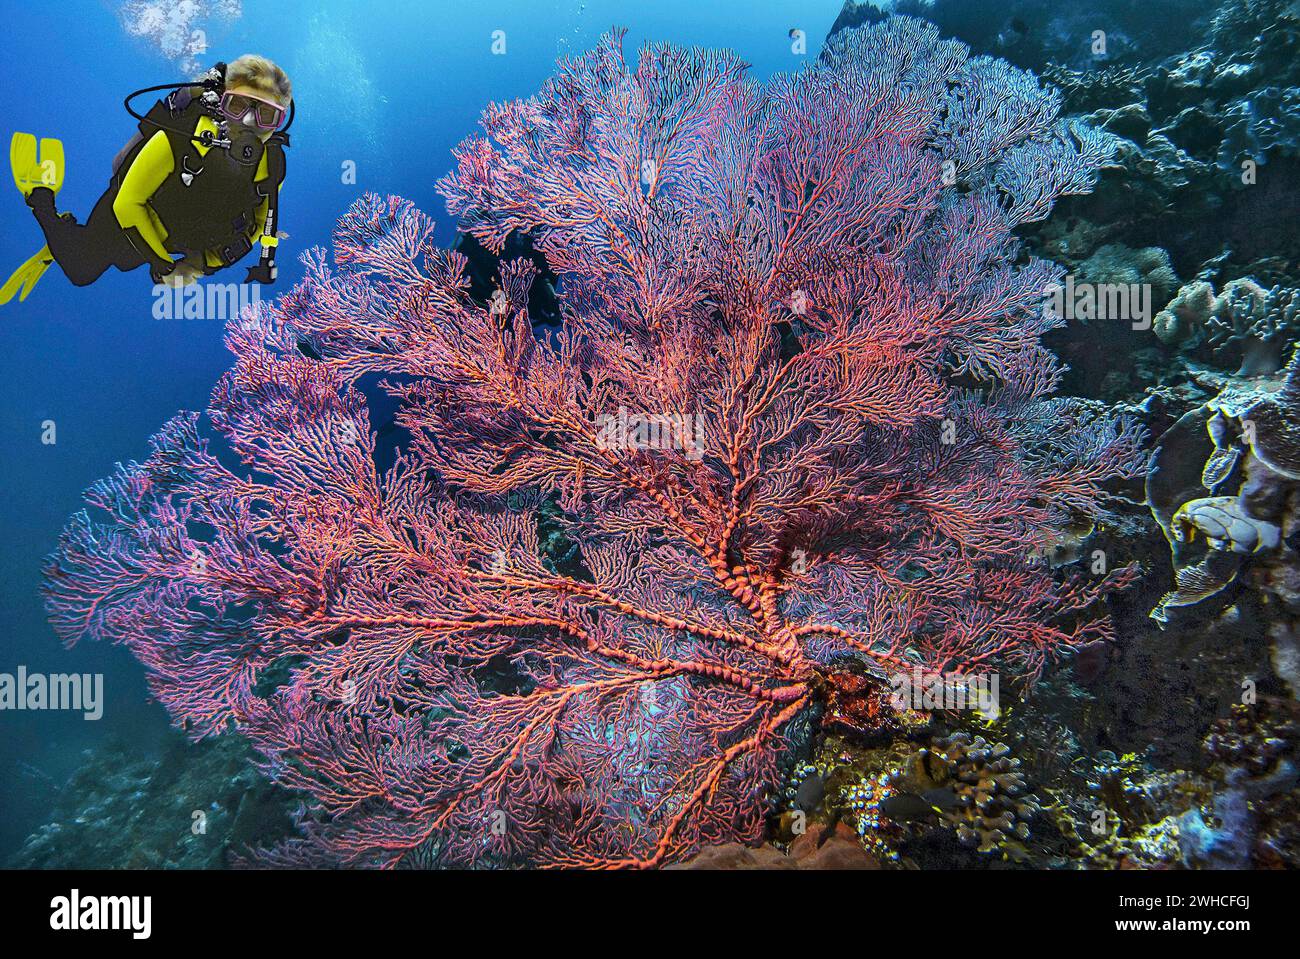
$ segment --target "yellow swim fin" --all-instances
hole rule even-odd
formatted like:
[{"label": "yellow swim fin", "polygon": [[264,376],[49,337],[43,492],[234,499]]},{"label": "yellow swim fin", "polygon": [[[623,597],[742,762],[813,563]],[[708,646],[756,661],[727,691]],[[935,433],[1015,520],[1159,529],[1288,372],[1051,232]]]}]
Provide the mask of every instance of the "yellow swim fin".
[{"label": "yellow swim fin", "polygon": [[52,138],[42,138],[39,143],[39,154],[35,135],[19,132],[12,135],[10,153],[11,169],[16,186],[25,197],[38,187],[48,187],[56,196],[63,185],[65,168],[64,148],[60,140]]},{"label": "yellow swim fin", "polygon": [[24,301],[44,273],[53,262],[53,258],[47,245],[26,261],[14,272],[0,289],[0,306],[8,303],[17,292],[19,301]]}]

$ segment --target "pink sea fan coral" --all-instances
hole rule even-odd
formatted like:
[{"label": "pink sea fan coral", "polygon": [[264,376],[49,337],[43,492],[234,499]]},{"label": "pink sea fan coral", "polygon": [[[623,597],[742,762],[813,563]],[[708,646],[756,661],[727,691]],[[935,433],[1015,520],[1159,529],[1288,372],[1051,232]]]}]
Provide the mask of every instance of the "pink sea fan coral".
[{"label": "pink sea fan coral", "polygon": [[[1060,371],[1039,337],[1056,322],[1042,304],[1058,268],[1021,254],[1014,227],[1047,214],[1056,196],[1088,189],[1109,148],[1101,134],[1056,120],[1058,101],[1029,75],[968,53],[920,20],[900,18],[833,37],[816,65],[758,87],[732,54],[649,45],[631,68],[616,34],[562,67],[535,98],[487,109],[484,138],[466,141],[441,189],[464,228],[493,252],[525,233],[559,280],[560,329],[534,333],[527,305],[539,272],[527,259],[502,261],[498,289],[485,303],[471,296],[464,257],[432,247],[432,223],[407,201],[366,196],[339,222],[333,265],[322,250],[306,257],[307,277],[280,301],[229,328],[235,364],[214,392],[208,416],[223,444],[209,443],[197,413],[178,416],[153,439],[154,454],[94,486],[88,498],[104,517],[76,516],[47,570],[52,620],[69,643],[88,635],[126,644],[146,665],[154,694],[195,738],[237,728],[259,749],[271,777],[306,794],[300,837],[262,854],[264,862],[293,864],[662,865],[706,844],[759,838],[773,788],[846,674],[872,685],[895,669],[1014,670],[1032,678],[1052,655],[1107,633],[1106,621],[1088,613],[1104,583],[1060,580],[1033,558],[1069,519],[1102,510],[1106,482],[1142,468],[1136,427],[1053,393]],[[369,406],[395,403],[396,450],[378,449]]]}]

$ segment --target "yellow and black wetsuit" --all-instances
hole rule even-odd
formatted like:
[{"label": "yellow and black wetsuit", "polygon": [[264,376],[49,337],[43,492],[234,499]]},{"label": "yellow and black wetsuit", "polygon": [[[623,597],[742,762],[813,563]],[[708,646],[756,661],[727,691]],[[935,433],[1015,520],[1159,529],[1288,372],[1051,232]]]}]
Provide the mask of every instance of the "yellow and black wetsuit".
[{"label": "yellow and black wetsuit", "polygon": [[[140,127],[140,132],[119,155],[108,191],[100,198],[84,226],[56,211],[52,191],[36,189],[27,197],[53,256],[74,285],[92,284],[110,265],[127,271],[148,263],[155,281],[173,271],[175,255],[182,255],[189,264],[211,274],[240,260],[259,240],[265,245],[274,245],[274,222],[267,231],[267,218],[285,171],[283,144],[274,134],[265,144],[256,163],[240,164],[217,145],[207,146],[192,137],[218,133],[218,126],[189,93],[184,87],[155,106]],[[159,129],[148,119],[162,117],[169,129]]]}]

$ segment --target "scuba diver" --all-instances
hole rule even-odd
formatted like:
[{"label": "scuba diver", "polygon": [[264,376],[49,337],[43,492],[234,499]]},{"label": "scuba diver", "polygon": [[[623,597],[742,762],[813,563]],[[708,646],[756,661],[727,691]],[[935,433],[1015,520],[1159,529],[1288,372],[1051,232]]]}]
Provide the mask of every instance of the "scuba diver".
[{"label": "scuba diver", "polygon": [[[47,245],[21,266],[0,289],[0,305],[17,295],[23,301],[52,262],[57,262],[73,285],[92,284],[111,265],[124,272],[148,264],[152,281],[181,287],[236,263],[260,242],[262,253],[243,281],[267,284],[275,281],[279,188],[283,180],[293,106],[291,85],[284,71],[265,57],[245,54],[228,65],[219,63],[197,82],[146,87],[127,96],[124,106],[139,122],[139,130],[115,158],[110,183],[84,225],[54,205],[64,177],[64,154],[60,141],[26,134],[14,133],[10,155],[13,178],[41,228]],[[160,89],[173,91],[142,117],[131,106],[132,98]]]}]

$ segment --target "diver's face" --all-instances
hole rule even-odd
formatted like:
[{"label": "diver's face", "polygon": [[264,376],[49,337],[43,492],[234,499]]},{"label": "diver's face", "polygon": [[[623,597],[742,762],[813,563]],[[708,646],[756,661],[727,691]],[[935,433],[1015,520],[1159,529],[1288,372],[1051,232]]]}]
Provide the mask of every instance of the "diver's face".
[{"label": "diver's face", "polygon": [[[247,113],[242,119],[229,119],[229,123],[256,136],[263,144],[276,131],[260,129]],[[226,88],[226,93],[239,95],[266,102],[276,102],[263,91],[247,85],[235,85]]]}]

